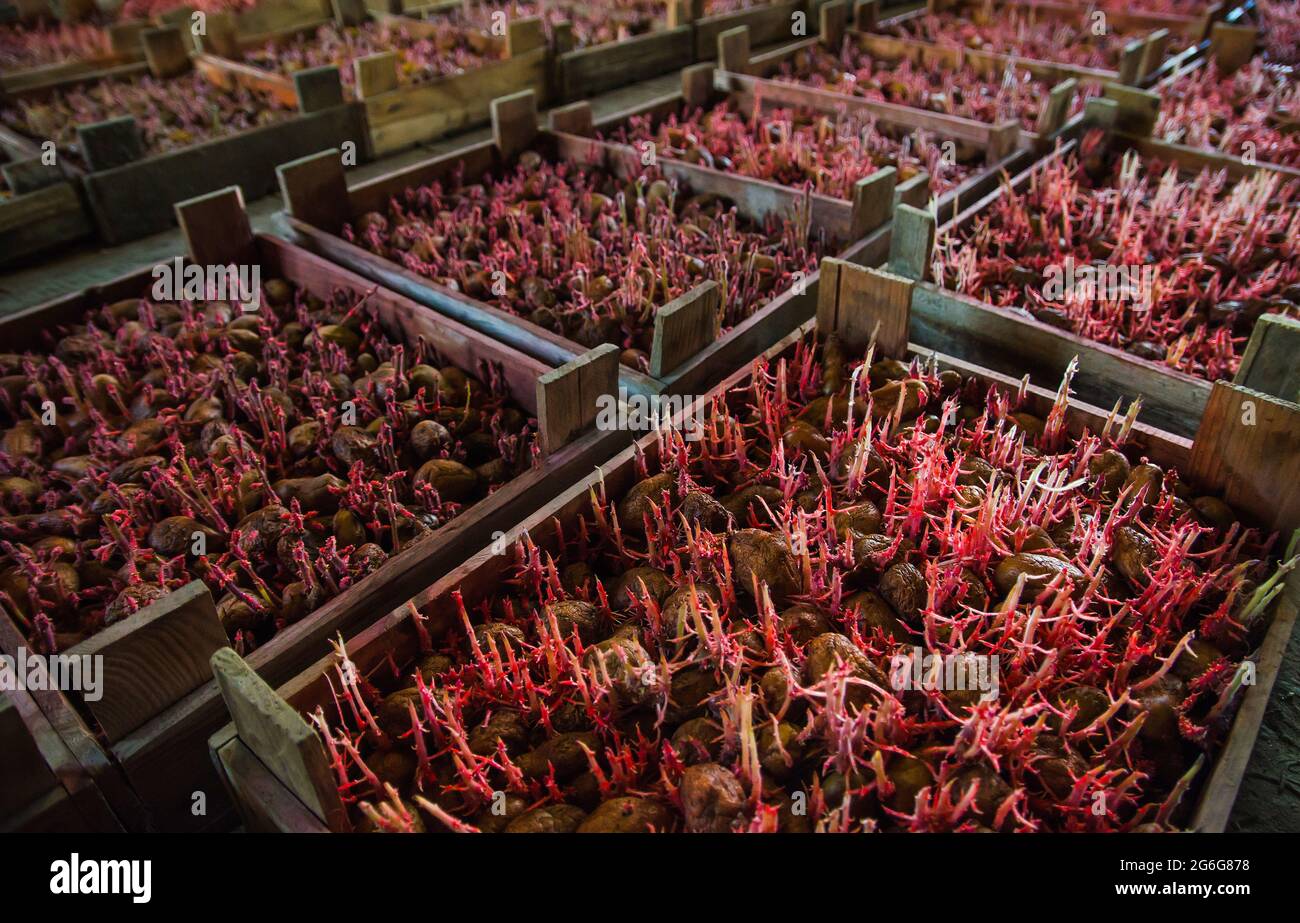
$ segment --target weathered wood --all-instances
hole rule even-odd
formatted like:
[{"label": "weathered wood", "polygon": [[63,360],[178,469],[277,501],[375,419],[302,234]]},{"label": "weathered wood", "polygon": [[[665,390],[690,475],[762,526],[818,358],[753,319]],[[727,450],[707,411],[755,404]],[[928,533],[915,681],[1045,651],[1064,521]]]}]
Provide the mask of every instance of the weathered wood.
[{"label": "weathered wood", "polygon": [[1104,86],[1103,91],[1104,98],[1114,101],[1117,106],[1114,125],[1116,130],[1140,136],[1149,136],[1153,130],[1160,110],[1161,98],[1159,94],[1129,86],[1111,83]]},{"label": "weathered wood", "polygon": [[346,178],[339,149],[331,149],[282,164],[276,170],[280,188],[287,212],[291,215],[332,233],[338,232],[352,217]]},{"label": "weathered wood", "polygon": [[1145,47],[1145,41],[1136,39],[1126,44],[1123,50],[1118,69],[1118,83],[1134,86],[1142,77],[1141,68]]},{"label": "weathered wood", "polygon": [[1054,86],[1045,100],[1036,124],[1036,133],[1044,140],[1057,133],[1064,125],[1068,116],[1070,107],[1078,88],[1077,78],[1067,78]]},{"label": "weathered wood", "polygon": [[147,64],[152,75],[157,78],[165,78],[175,76],[187,71],[191,68],[190,51],[185,39],[185,34],[180,28],[146,29],[141,35]]},{"label": "weathered wood", "polygon": [[926,208],[930,200],[930,178],[928,172],[922,170],[917,172],[913,177],[896,185],[894,199],[896,212],[899,205],[907,205],[917,209]]},{"label": "weathered wood", "polygon": [[687,292],[660,308],[655,315],[649,374],[655,378],[664,378],[706,347],[719,334],[723,295],[722,289],[716,281],[710,280]]},{"label": "weathered wood", "polygon": [[109,243],[119,243],[172,227],[175,218],[171,203],[237,184],[250,200],[272,193],[276,185],[273,165],[316,151],[351,143],[364,150],[366,141],[363,111],[360,104],[352,104],[297,117],[148,158],[106,171],[97,171],[83,178],[84,191],[101,236]]},{"label": "weathered wood", "polygon": [[257,246],[247,215],[241,189],[237,186],[228,188],[178,203],[174,206],[191,261],[202,266],[253,265],[258,262]]},{"label": "weathered wood", "polygon": [[619,349],[611,344],[604,344],[589,351],[571,362],[540,377],[537,383],[537,396],[539,439],[543,453],[547,455],[554,454],[592,427],[597,418],[599,399],[618,398]]},{"label": "weathered wood", "polygon": [[1277,602],[1264,640],[1253,659],[1256,665],[1256,683],[1245,687],[1229,735],[1205,785],[1189,827],[1195,832],[1220,833],[1225,832],[1241,783],[1244,779],[1257,737],[1297,619],[1296,595],[1300,593],[1300,574],[1293,572],[1287,579],[1287,589]]},{"label": "weathered wood", "polygon": [[1139,67],[1139,72],[1144,79],[1161,67],[1165,59],[1171,36],[1169,29],[1163,28],[1154,31],[1147,37]]},{"label": "weathered wood", "polygon": [[521,56],[538,49],[543,49],[547,46],[543,23],[540,17],[526,17],[528,18],[513,19],[509,22],[507,34],[507,56],[512,58]]},{"label": "weathered wood", "polygon": [[705,16],[706,0],[669,0],[667,7],[667,23],[670,29],[691,24]]},{"label": "weathered wood", "polygon": [[364,100],[398,89],[400,82],[398,72],[400,58],[396,52],[390,51],[368,55],[354,60],[355,84],[358,98]]},{"label": "weathered wood", "polygon": [[1230,506],[1286,535],[1300,526],[1300,478],[1296,477],[1300,448],[1300,405],[1219,380],[1213,386],[1193,444],[1188,473],[1192,480],[1221,495]]},{"label": "weathered wood", "polygon": [[296,71],[293,75],[293,81],[298,100],[299,111],[304,114],[311,114],[341,107],[344,103],[344,99],[341,76],[337,67],[331,65]]},{"label": "weathered wood", "polygon": [[849,14],[849,0],[832,0],[822,4],[818,12],[819,35],[823,44],[830,49],[839,48],[843,41],[848,24]]},{"label": "weathered wood", "polygon": [[884,167],[855,182],[853,187],[851,236],[855,239],[860,239],[881,226],[892,217],[897,185],[897,170],[893,167]]},{"label": "weathered wood", "polygon": [[489,63],[468,72],[398,89],[365,100],[365,110],[372,147],[375,155],[384,155],[489,122],[491,100],[529,89],[540,95],[546,92],[549,80],[547,66],[549,52],[543,48],[501,61]]},{"label": "weathered wood", "polygon": [[91,235],[93,227],[72,184],[65,181],[0,201],[0,266],[8,267]]},{"label": "weathered wood", "polygon": [[323,745],[315,730],[291,708],[232,649],[224,648],[211,656],[211,669],[241,741],[298,799],[310,812],[336,832],[349,828],[346,812],[341,802]]},{"label": "weathered wood", "polygon": [[144,156],[143,137],[133,116],[123,116],[91,124],[78,126],[76,132],[83,159],[92,172],[104,171],[142,160]]},{"label": "weathered wood", "polygon": [[237,59],[241,53],[238,29],[234,15],[227,12],[214,12],[207,15],[206,32],[197,37],[199,51],[230,59]]},{"label": "weathered wood", "polygon": [[590,104],[586,102],[578,102],[550,110],[548,117],[548,125],[550,130],[588,137],[593,135],[593,116]]},{"label": "weathered wood", "polygon": [[1294,403],[1300,402],[1300,320],[1278,314],[1268,314],[1257,320],[1233,383],[1239,386],[1264,393]]},{"label": "weathered wood", "polygon": [[207,587],[197,579],[69,649],[70,656],[103,656],[103,696],[97,701],[85,701],[109,743],[118,740],[208,680],[207,660],[215,651],[229,644]]},{"label": "weathered wood", "polygon": [[702,63],[683,68],[681,75],[681,91],[684,103],[693,108],[706,106],[712,95],[715,69],[713,63]]},{"label": "weathered wood", "polygon": [[510,160],[529,147],[538,133],[537,95],[529,89],[521,92],[497,98],[491,102],[490,109],[493,141],[503,159]]},{"label": "weathered wood", "polygon": [[936,223],[934,216],[927,210],[919,209],[906,204],[896,207],[894,217],[894,230],[889,253],[889,269],[902,277],[924,282],[930,270],[930,262],[935,239]]},{"label": "weathered wood", "polygon": [[742,26],[724,31],[717,36],[717,60],[719,70],[743,74],[748,73],[750,64],[750,37],[748,29]]},{"label": "weathered wood", "polygon": [[687,24],[678,27],[654,31],[620,41],[560,53],[556,62],[558,91],[562,102],[585,99],[626,85],[655,77],[690,65],[695,60],[692,27]]},{"label": "weathered wood", "polygon": [[343,26],[358,26],[364,23],[368,17],[368,12],[363,0],[331,0],[332,13],[336,22]]},{"label": "weathered wood", "polygon": [[[153,27],[148,21],[143,19],[132,19],[113,23],[107,26],[109,45],[114,55],[125,57],[138,56],[143,54],[142,36],[144,32]],[[215,17],[209,16],[209,23]]]},{"label": "weathered wood", "polygon": [[863,32],[872,32],[876,30],[879,21],[881,4],[880,0],[858,0],[854,9],[853,27],[857,30]]},{"label": "weathered wood", "polygon": [[827,258],[822,260],[816,323],[817,329],[824,334],[835,334],[843,345],[852,350],[862,350],[874,339],[879,347],[878,356],[902,357],[908,352],[911,296],[916,282],[885,271],[858,266],[842,260]]},{"label": "weathered wood", "polygon": [[1210,32],[1210,56],[1216,60],[1219,72],[1225,75],[1231,74],[1248,62],[1253,55],[1258,38],[1258,30],[1257,26],[1218,22],[1213,25]]},{"label": "weathered wood", "polygon": [[771,44],[789,42],[800,37],[793,34],[793,17],[798,13],[804,13],[805,7],[803,0],[775,0],[767,3],[728,13],[704,16],[694,23],[695,45],[695,56],[698,61],[707,61],[720,51],[719,38],[722,33],[738,28],[745,28],[754,46],[759,47]]},{"label": "weathered wood", "polygon": [[[210,746],[218,770],[232,800],[239,809],[245,831],[253,833],[327,833],[330,829],[298,799],[234,734],[218,732]],[[231,739],[217,742],[223,736]]]},{"label": "weathered wood", "polygon": [[0,762],[0,824],[52,789],[61,786],[42,755],[38,746],[11,697],[18,693],[0,692],[0,750],[5,756]]}]

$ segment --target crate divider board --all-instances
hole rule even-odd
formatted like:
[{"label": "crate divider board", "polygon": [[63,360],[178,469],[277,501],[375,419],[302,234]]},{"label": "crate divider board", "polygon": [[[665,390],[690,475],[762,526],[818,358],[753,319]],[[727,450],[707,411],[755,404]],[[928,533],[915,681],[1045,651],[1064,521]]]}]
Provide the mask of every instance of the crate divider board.
[{"label": "crate divider board", "polygon": [[133,19],[115,23],[107,27],[109,49],[107,53],[85,58],[75,58],[53,63],[26,68],[10,70],[0,73],[0,98],[6,93],[12,94],[57,84],[71,79],[86,78],[118,67],[142,62],[144,53],[140,41],[142,32],[153,25],[147,20]]},{"label": "crate divider board", "polygon": [[[568,432],[568,444],[555,437],[546,463],[510,481],[426,538],[393,555],[380,568],[249,654],[249,662],[270,681],[279,682],[299,671],[329,637],[349,631],[428,584],[429,575],[452,566],[500,532],[511,530],[525,514],[631,440],[632,434],[619,431]],[[193,257],[220,265],[255,259],[265,278],[283,277],[324,298],[337,289],[369,293],[368,302],[390,334],[413,344],[420,336],[446,360],[475,375],[480,361],[497,366],[513,398],[528,414],[538,414],[541,382],[553,368],[275,237],[252,234],[239,190],[231,188],[177,206]],[[152,814],[152,823],[163,830],[192,829],[206,820],[190,815],[190,794],[197,789],[206,791],[210,799],[220,794],[205,752],[205,740],[221,722],[222,711],[216,685],[206,677],[206,661],[218,639],[203,628],[203,619],[187,617],[186,656],[202,655],[205,681],[169,701],[154,701],[146,720],[137,724],[140,712],[117,724],[110,752]],[[89,310],[151,290],[154,267],[146,267],[112,282],[0,320],[0,330],[12,350],[41,349],[41,332],[60,325],[75,323]],[[114,657],[119,639],[101,634],[82,642],[89,647],[103,646],[106,660]],[[56,705],[75,715],[68,698],[56,693],[39,702],[48,715]]]},{"label": "crate divider board", "polygon": [[[93,234],[94,228],[78,194],[76,185],[59,171],[41,166],[39,157],[0,164],[11,195],[0,200],[0,268],[6,268],[87,238]],[[41,169],[27,171],[33,166]]]},{"label": "crate divider board", "polygon": [[[1118,397],[1130,398],[1142,395],[1146,417],[1167,430],[1187,434],[1195,432],[1211,392],[1211,383],[1158,362],[1140,358],[1121,349],[1086,339],[1022,314],[989,305],[975,298],[947,290],[931,281],[920,281],[914,292],[912,308],[913,340],[926,347],[959,354],[991,367],[1013,367],[1028,371],[1038,380],[1056,380],[1073,356],[1081,361],[1074,387],[1086,401],[1108,404]],[[1155,158],[1196,171],[1220,162],[1202,152],[1115,132],[1113,143],[1130,146],[1145,158]],[[1074,136],[1053,153],[1009,181],[1011,190],[1021,192],[1038,172],[1077,149]],[[937,231],[968,226],[1007,191],[1005,185],[945,222]],[[1221,164],[1236,178],[1273,167],[1249,167],[1230,157]],[[1085,127],[1084,119],[1071,123],[1070,134],[1077,136]],[[928,265],[928,257],[916,256],[917,265]],[[1113,103],[1107,111],[1117,111]]]},{"label": "crate divider board", "polygon": [[[230,708],[236,719],[209,739],[214,760],[222,766],[227,787],[241,800],[241,814],[256,825],[249,829],[319,833],[349,829],[336,810],[313,809],[314,791],[298,798],[301,775],[294,775],[303,760],[320,764],[326,760],[322,741],[312,728],[310,736],[301,733],[302,726],[289,723],[284,707],[301,716],[333,708],[328,678],[340,663],[338,652],[325,655],[306,671],[274,690],[277,701],[265,701],[265,690],[257,690],[261,710],[278,716],[274,722],[299,728],[299,733],[281,731],[274,742],[255,735],[250,743],[242,738],[246,705],[237,701]],[[509,573],[509,558],[484,548],[403,606],[392,611],[353,637],[344,645],[348,658],[363,677],[392,665],[410,662],[422,649],[412,614],[456,607],[449,598],[453,592],[463,595],[469,612],[478,600],[495,594]],[[1241,781],[1295,617],[1295,596],[1300,592],[1300,580],[1292,573],[1288,591],[1274,604],[1274,618],[1256,657],[1260,681],[1244,693],[1242,705],[1207,781],[1203,781],[1191,822],[1193,830],[1222,831]],[[842,280],[834,312],[811,319],[773,345],[762,356],[770,362],[791,354],[795,344],[813,335],[819,325],[861,343],[861,332],[885,329],[897,331],[910,328],[906,299],[875,297],[880,287],[900,284],[870,269],[842,265],[839,271],[859,275],[845,290]],[[651,474],[659,465],[659,440],[646,436],[523,521],[520,531],[545,551],[555,551],[560,533],[571,532],[572,520],[589,507],[593,490],[621,497],[641,476],[641,458]],[[1229,490],[1232,481],[1253,481],[1266,486],[1278,486],[1277,471],[1290,461],[1270,454],[1267,445],[1287,445],[1300,452],[1300,406],[1278,407],[1249,447],[1222,456],[1218,469],[1207,473],[1206,484],[1212,490]],[[1156,463],[1188,471],[1197,457],[1217,457],[1233,439],[1230,415],[1224,421],[1207,420],[1194,442],[1137,421],[1129,435],[1134,447]],[[1057,396],[1053,391],[909,343],[899,358],[914,357],[976,378],[1013,396],[1023,389],[1030,412],[1047,416]],[[1289,499],[1280,504],[1262,491],[1234,496],[1241,510],[1267,527],[1286,531],[1300,526],[1300,486],[1289,487]],[[1112,417],[1105,409],[1072,400],[1066,415],[1067,430],[1077,436],[1082,431],[1100,432]],[[752,372],[748,367],[731,374],[710,393],[715,396],[744,385]],[[1250,393],[1221,382],[1227,407]],[[264,720],[251,724],[252,735],[274,724]],[[243,673],[231,657],[220,669]],[[302,757],[299,748],[316,748],[316,756]]]},{"label": "crate divider board", "polygon": [[585,99],[631,84],[669,73],[694,62],[695,27],[688,21],[675,22],[670,12],[667,26],[623,40],[580,48],[566,47],[563,28],[555,30],[559,42],[554,49],[554,88],[557,101],[566,102]]},{"label": "crate divider board", "polygon": [[[694,47],[695,61],[704,62],[714,60],[717,54],[719,35],[738,26],[747,28],[755,47],[783,44],[799,38],[794,29],[795,16],[802,13],[806,34],[811,34],[816,26],[810,7],[816,6],[804,0],[775,0],[765,4],[755,4],[744,9],[726,13],[708,14],[707,7],[691,20],[694,30]],[[688,5],[688,16],[696,11],[690,11]]]},{"label": "crate divider board", "polygon": [[[547,94],[551,54],[546,44],[540,18],[511,20],[505,46],[508,56],[460,74],[435,78],[418,84],[400,86],[398,78],[399,57],[396,52],[384,52],[354,60],[356,95],[364,110],[370,148],[374,156],[383,156],[486,123],[491,99],[530,87],[542,95]],[[204,53],[195,62],[218,85],[233,83],[272,93],[290,105],[298,101],[297,91],[291,77],[215,53]],[[436,27],[419,19],[380,12],[366,13],[369,21],[398,25],[414,35],[432,34]],[[275,40],[286,40],[299,32],[294,29]]]},{"label": "crate divider board", "polygon": [[[629,176],[640,170],[640,153],[633,148],[537,128],[535,105],[526,93],[495,101],[494,141],[479,143],[348,188],[334,152],[327,151],[280,167],[286,210],[284,225],[295,241],[306,248],[555,366],[566,364],[586,351],[578,344],[530,322],[438,284],[341,238],[342,225],[371,211],[384,212],[390,199],[407,188],[450,178],[462,167],[466,178],[488,174],[511,162],[503,151],[519,151],[532,144],[542,155],[605,168]],[[621,367],[620,380],[629,392],[646,395],[699,389],[754,356],[814,312],[817,274],[813,271],[800,292],[793,288],[780,294],[726,334],[707,343],[665,378],[655,378]],[[753,219],[790,213],[801,194],[785,187],[661,157],[656,163],[666,177],[687,183],[695,192],[719,194],[735,202],[743,214]],[[814,194],[811,198],[812,224],[846,247],[840,256],[864,262],[876,258],[888,245],[888,230],[878,224],[888,217],[882,213],[869,221],[855,220],[853,203]],[[583,123],[570,109],[565,117]]]}]

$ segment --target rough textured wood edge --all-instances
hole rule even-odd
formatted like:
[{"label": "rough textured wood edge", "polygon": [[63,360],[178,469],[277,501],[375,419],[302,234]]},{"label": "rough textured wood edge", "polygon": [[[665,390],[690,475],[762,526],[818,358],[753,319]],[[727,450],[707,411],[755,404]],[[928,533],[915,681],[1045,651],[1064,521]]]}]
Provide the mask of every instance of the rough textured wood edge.
[{"label": "rough textured wood edge", "polygon": [[1300,403],[1300,319],[1270,313],[1257,320],[1233,383],[1257,391],[1294,403]]},{"label": "rough textured wood edge", "polygon": [[308,810],[332,830],[343,831],[350,826],[331,772],[329,761],[319,736],[303,717],[287,705],[233,650],[227,648],[212,654],[211,669],[241,741],[302,803]]},{"label": "rough textured wood edge", "polygon": [[1189,465],[1190,478],[1221,494],[1228,504],[1287,536],[1300,525],[1300,478],[1295,477],[1300,456],[1300,405],[1219,380],[1213,386],[1194,442]]},{"label": "rough textured wood edge", "polygon": [[257,247],[245,207],[241,189],[237,185],[177,203],[174,207],[191,261],[202,266],[252,265],[258,262]]},{"label": "rough textured wood edge", "polygon": [[110,744],[141,726],[208,680],[207,661],[214,651],[229,645],[209,590],[201,580],[195,580],[67,650],[69,656],[102,656],[102,697],[97,702],[81,697]]},{"label": "rough textured wood edge", "polygon": [[611,396],[617,399],[618,386],[619,350],[612,344],[604,344],[587,352],[570,362],[541,376],[537,383],[537,396],[539,435],[542,452],[548,456],[556,453],[590,428],[597,420],[598,402]]},{"label": "rough textured wood edge", "polygon": [[716,281],[710,280],[699,285],[660,308],[655,315],[649,375],[657,379],[662,379],[702,350],[718,336],[723,298],[723,291]]},{"label": "rough textured wood edge", "polygon": [[901,357],[906,354],[909,342],[911,297],[916,281],[881,270],[864,267],[833,258],[822,260],[816,321],[817,331],[826,335],[833,333],[849,349],[860,352],[873,340],[878,344],[880,356]]}]

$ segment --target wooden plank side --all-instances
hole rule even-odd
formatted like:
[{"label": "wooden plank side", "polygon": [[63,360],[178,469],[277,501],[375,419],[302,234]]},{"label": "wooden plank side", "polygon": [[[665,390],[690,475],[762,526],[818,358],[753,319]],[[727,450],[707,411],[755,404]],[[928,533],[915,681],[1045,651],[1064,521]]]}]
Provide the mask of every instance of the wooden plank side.
[{"label": "wooden plank side", "polygon": [[0,202],[0,266],[10,266],[58,247],[84,239],[92,234],[93,227],[71,183],[60,183]]},{"label": "wooden plank side", "polygon": [[323,745],[316,731],[278,696],[233,650],[226,648],[213,655],[211,666],[223,699],[238,731],[240,740],[298,799],[313,815],[337,832],[348,829],[346,812],[341,802]]},{"label": "wooden plank side", "polygon": [[1274,314],[1262,316],[1257,320],[1233,383],[1257,391],[1295,403],[1300,403],[1300,319]]},{"label": "wooden plank side", "polygon": [[589,97],[680,69],[694,62],[691,26],[681,26],[673,29],[658,30],[622,41],[567,52],[558,56],[556,64],[559,74],[560,101],[571,101]]},{"label": "wooden plank side", "polygon": [[385,155],[465,129],[482,125],[488,121],[493,99],[530,89],[543,97],[547,88],[547,49],[538,49],[526,54],[464,73],[370,97],[363,101],[373,149],[376,155]]},{"label": "wooden plank side", "polygon": [[919,344],[1010,373],[1030,372],[1036,382],[1052,386],[1072,359],[1078,356],[1080,364],[1074,387],[1083,400],[1108,407],[1117,399],[1143,398],[1143,417],[1153,424],[1183,436],[1194,433],[1209,396],[1209,383],[1102,344],[1094,343],[1040,322],[1024,313],[987,306],[977,300],[925,284],[917,287],[912,304],[913,340]]},{"label": "wooden plank side", "polygon": [[710,280],[685,293],[656,312],[649,373],[654,378],[661,379],[675,370],[685,361],[701,351],[719,335],[723,291],[716,281]]},{"label": "wooden plank side", "polygon": [[1287,536],[1300,525],[1300,479],[1297,475],[1300,456],[1300,405],[1219,380],[1213,386],[1193,446],[1188,473],[1192,480],[1222,494],[1225,501],[1250,517]]},{"label": "wooden plank side", "polygon": [[67,650],[71,656],[102,657],[102,697],[95,701],[82,697],[109,742],[120,739],[208,680],[208,658],[229,644],[208,588],[197,579]]}]

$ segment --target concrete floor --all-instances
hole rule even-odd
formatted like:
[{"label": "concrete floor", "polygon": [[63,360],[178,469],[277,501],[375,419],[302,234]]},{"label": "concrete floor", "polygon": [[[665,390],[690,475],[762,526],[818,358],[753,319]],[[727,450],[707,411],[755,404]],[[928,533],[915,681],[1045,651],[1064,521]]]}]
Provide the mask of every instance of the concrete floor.
[{"label": "concrete floor", "polygon": [[[1234,830],[1300,832],[1300,632],[1293,634],[1229,827]],[[85,248],[17,272],[0,275],[0,316],[74,292],[183,253],[185,247],[177,229],[112,249]],[[351,171],[348,178],[353,184],[464,145],[488,139],[489,131],[485,128],[422,147]],[[598,118],[677,90],[680,81],[676,75],[669,75],[592,99],[592,108]],[[255,230],[273,232],[272,216],[282,208],[278,196],[250,202],[248,209]]]}]

